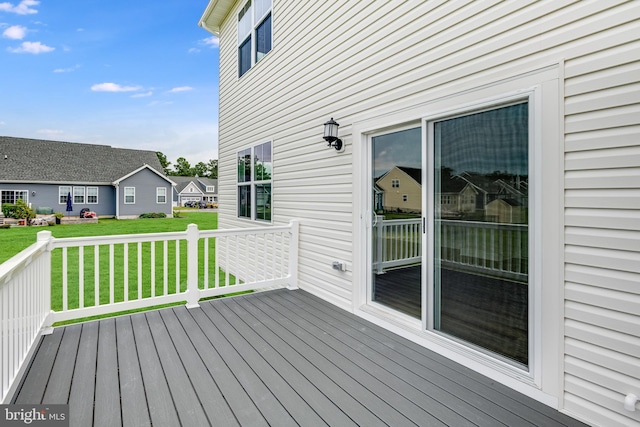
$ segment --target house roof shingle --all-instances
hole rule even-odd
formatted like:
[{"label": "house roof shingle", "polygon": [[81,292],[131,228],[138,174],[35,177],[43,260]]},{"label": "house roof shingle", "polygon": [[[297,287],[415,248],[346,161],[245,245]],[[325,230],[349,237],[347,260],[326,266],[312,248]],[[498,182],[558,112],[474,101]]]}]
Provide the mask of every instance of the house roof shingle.
[{"label": "house roof shingle", "polygon": [[17,181],[40,182],[69,183],[73,182],[92,183],[111,183],[145,164],[162,174],[163,170],[155,151],[116,148],[104,145],[65,142],[0,136],[0,181]]}]

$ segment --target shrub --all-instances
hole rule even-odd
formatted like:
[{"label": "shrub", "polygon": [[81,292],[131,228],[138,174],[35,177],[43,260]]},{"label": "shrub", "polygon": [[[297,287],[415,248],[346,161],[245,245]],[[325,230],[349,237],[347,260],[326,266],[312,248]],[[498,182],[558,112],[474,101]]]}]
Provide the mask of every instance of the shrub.
[{"label": "shrub", "polygon": [[139,218],[166,218],[166,214],[162,212],[158,212],[160,213],[144,213],[139,216]]},{"label": "shrub", "polygon": [[34,210],[30,208],[28,204],[22,199],[18,199],[15,204],[6,203],[2,205],[2,211],[5,217],[17,219],[25,219],[28,225],[30,224],[30,220],[36,217],[36,215]]},{"label": "shrub", "polygon": [[7,218],[14,218],[14,212],[17,206],[11,203],[4,203],[1,208],[2,210],[3,215]]}]

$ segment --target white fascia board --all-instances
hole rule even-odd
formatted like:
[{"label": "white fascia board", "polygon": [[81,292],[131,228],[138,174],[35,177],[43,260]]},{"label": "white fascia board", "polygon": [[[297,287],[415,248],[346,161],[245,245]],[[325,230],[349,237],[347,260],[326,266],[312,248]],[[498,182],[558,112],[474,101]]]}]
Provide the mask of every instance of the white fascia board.
[{"label": "white fascia board", "polygon": [[221,25],[232,9],[235,3],[235,0],[210,0],[205,10],[198,23],[198,25],[216,36],[220,36]]}]

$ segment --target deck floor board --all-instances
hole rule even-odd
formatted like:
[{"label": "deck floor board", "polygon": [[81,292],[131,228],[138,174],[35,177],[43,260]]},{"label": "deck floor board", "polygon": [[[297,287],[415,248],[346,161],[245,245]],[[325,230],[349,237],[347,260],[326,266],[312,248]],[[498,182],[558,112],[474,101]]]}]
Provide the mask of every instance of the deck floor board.
[{"label": "deck floor board", "polygon": [[180,426],[294,426],[298,425],[427,426],[582,426],[577,421],[424,348],[303,291],[277,290],[200,303],[201,307],[188,310],[183,306],[58,328],[51,335],[43,336],[11,402],[36,404],[69,403],[70,426]]}]

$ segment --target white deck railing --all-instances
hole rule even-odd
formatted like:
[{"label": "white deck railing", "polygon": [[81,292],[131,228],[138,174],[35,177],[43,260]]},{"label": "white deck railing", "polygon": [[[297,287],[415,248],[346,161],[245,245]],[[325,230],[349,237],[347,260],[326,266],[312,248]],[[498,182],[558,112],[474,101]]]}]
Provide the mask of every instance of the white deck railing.
[{"label": "white deck railing", "polygon": [[[443,264],[453,268],[486,273],[499,272],[501,277],[517,280],[526,280],[528,263],[527,251],[528,241],[528,228],[526,224],[512,224],[451,220],[439,220],[436,225],[439,226],[439,247],[437,247],[436,257]],[[378,221],[373,230],[374,252],[373,270],[379,275],[388,269],[417,264],[422,260],[422,233],[421,218]]]},{"label": "white deck railing", "polygon": [[40,232],[36,243],[0,266],[0,403],[11,395],[13,386],[41,333],[48,333],[56,322],[186,301],[189,308],[197,307],[199,299],[279,285],[293,289],[297,287],[298,221],[293,221],[287,225],[246,229],[216,230],[199,230],[193,223],[183,232],[68,238],[53,238],[48,230]]}]

